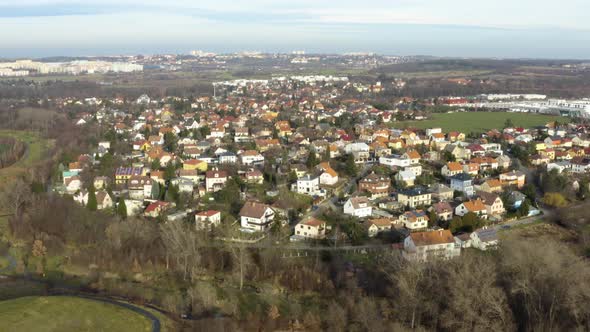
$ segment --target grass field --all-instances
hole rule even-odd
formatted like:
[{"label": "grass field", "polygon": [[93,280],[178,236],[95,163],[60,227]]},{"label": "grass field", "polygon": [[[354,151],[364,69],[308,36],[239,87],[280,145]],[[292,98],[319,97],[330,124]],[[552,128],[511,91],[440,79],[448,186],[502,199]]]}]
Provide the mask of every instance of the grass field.
[{"label": "grass field", "polygon": [[0,137],[12,137],[27,144],[27,150],[22,158],[14,164],[9,167],[0,170],[0,182],[7,177],[17,176],[23,172],[28,168],[33,166],[44,159],[45,153],[53,142],[51,142],[41,138],[36,133],[24,131],[0,130]]},{"label": "grass field", "polygon": [[507,119],[511,119],[514,125],[528,128],[545,124],[552,121],[569,122],[568,118],[556,116],[525,113],[487,112],[460,112],[458,113],[439,113],[433,114],[432,119],[420,121],[408,121],[396,122],[391,125],[397,128],[417,128],[422,129],[440,127],[446,132],[451,131],[458,131],[466,133],[475,132],[481,132],[496,128],[502,130]]},{"label": "grass field", "polygon": [[17,332],[22,331],[35,331],[39,332],[50,331],[151,331],[151,322],[137,313],[113,305],[90,300],[61,296],[57,297],[27,297],[0,302],[0,330]]}]

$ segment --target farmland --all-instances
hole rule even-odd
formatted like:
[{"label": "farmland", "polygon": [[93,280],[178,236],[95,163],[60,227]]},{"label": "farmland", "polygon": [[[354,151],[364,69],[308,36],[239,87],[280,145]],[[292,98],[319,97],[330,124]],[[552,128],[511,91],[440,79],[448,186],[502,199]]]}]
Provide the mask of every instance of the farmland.
[{"label": "farmland", "polygon": [[436,127],[440,127],[444,131],[458,131],[466,133],[475,132],[483,132],[492,129],[503,129],[506,120],[510,119],[514,125],[528,128],[543,125],[551,121],[568,122],[567,118],[556,116],[525,113],[491,112],[459,112],[457,113],[439,113],[433,114],[431,119],[419,121],[405,121],[393,123],[392,126],[398,128],[416,128],[423,129]]}]

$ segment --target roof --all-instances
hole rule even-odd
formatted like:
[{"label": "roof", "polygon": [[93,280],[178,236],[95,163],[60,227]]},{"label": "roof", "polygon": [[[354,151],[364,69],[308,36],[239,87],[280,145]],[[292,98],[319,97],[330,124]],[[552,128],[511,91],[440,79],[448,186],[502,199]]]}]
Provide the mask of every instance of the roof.
[{"label": "roof", "polygon": [[311,217],[300,223],[308,226],[317,227],[321,226],[325,224],[325,221],[320,220],[312,217]]},{"label": "roof", "polygon": [[494,203],[499,197],[499,196],[493,193],[491,193],[483,191],[477,191],[477,193],[476,193],[482,200],[486,205],[490,205]]},{"label": "roof", "polygon": [[210,217],[220,213],[220,211],[212,210],[207,210],[209,211],[204,211],[197,213],[197,216],[204,217]]},{"label": "roof", "polygon": [[470,211],[482,211],[486,210],[486,208],[482,200],[481,199],[477,199],[475,200],[471,200],[463,203],[466,209]]},{"label": "roof", "polygon": [[366,204],[366,207],[369,207],[369,202],[367,198],[362,196],[360,197],[354,197],[350,198],[350,201],[354,209],[359,209],[361,204]]},{"label": "roof", "polygon": [[227,172],[225,171],[207,171],[206,174],[206,178],[226,178],[227,176]]},{"label": "roof", "polygon": [[416,232],[409,235],[412,240],[416,246],[425,246],[441,244],[445,244],[454,243],[454,238],[449,230],[436,230],[438,231],[422,232]]},{"label": "roof", "polygon": [[243,217],[246,217],[259,219],[263,217],[267,210],[271,208],[267,205],[262,203],[249,201],[251,202],[246,202],[240,211],[239,215]]},{"label": "roof", "polygon": [[482,242],[488,242],[497,241],[498,239],[497,233],[495,229],[493,228],[482,228],[474,231]]},{"label": "roof", "polygon": [[458,171],[462,171],[463,169],[461,164],[457,162],[448,162],[446,166],[447,166],[448,170],[451,171],[455,172]]},{"label": "roof", "polygon": [[384,227],[391,226],[394,222],[394,220],[387,218],[378,218],[376,219],[372,219],[368,221],[368,223],[373,224],[379,227]]}]

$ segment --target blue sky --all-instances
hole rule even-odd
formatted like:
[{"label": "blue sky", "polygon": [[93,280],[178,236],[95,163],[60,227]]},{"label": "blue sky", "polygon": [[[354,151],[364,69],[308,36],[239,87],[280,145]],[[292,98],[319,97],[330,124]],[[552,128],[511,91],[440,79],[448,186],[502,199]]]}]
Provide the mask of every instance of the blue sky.
[{"label": "blue sky", "polygon": [[190,1],[186,0],[85,0],[0,0],[0,57],[63,55],[92,55],[181,52],[197,49],[225,52],[243,50],[280,51],[305,50],[309,52],[340,52],[363,51],[402,55],[423,54],[443,56],[490,57],[590,58],[590,1],[586,0],[370,0],[359,1],[343,0],[249,0],[245,1],[213,0]]}]

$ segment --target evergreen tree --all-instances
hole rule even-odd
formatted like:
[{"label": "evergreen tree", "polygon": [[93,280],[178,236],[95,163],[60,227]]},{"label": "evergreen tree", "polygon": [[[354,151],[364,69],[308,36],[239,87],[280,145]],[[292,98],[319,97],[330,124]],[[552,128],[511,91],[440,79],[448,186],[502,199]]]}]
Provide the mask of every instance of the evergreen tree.
[{"label": "evergreen tree", "polygon": [[91,211],[96,211],[97,209],[97,200],[95,191],[93,187],[89,189],[88,196],[87,209]]},{"label": "evergreen tree", "polygon": [[347,157],[345,165],[345,170],[348,176],[354,177],[357,175],[358,169],[357,171],[357,166],[354,160],[354,156],[351,154],[350,153]]},{"label": "evergreen tree", "polygon": [[313,168],[319,164],[319,161],[315,152],[313,150],[309,152],[308,157],[306,162],[306,166],[311,169],[312,168]]},{"label": "evergreen tree", "polygon": [[117,206],[117,213],[122,219],[126,219],[127,217],[127,208],[124,199],[120,199],[120,200]]}]

